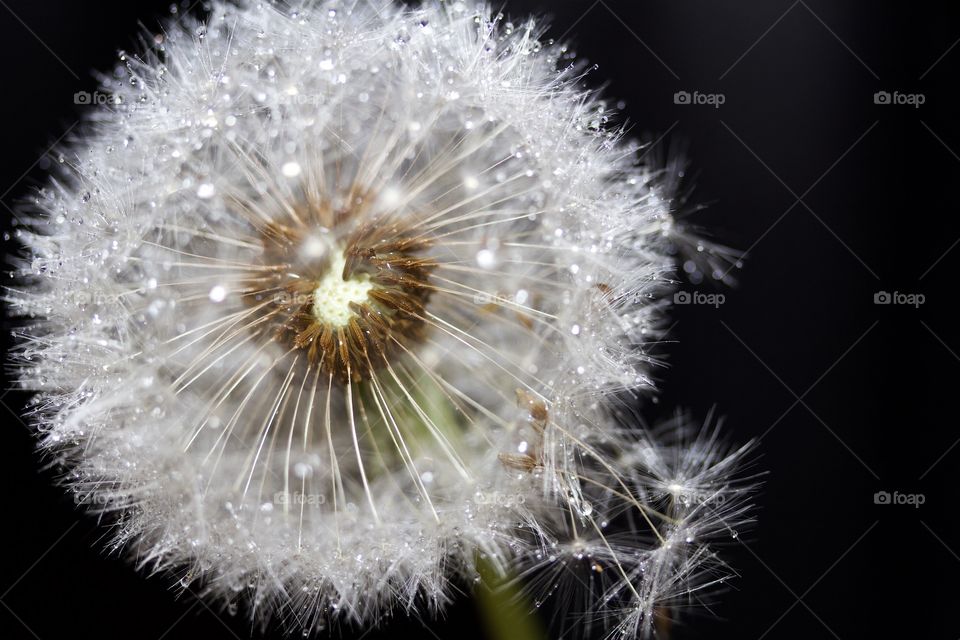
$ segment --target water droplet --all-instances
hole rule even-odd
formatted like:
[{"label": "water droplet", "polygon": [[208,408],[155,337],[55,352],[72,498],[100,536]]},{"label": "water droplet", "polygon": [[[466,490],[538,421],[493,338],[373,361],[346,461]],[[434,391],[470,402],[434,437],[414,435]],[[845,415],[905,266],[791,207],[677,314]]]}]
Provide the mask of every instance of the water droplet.
[{"label": "water droplet", "polygon": [[301,462],[294,465],[294,473],[297,477],[302,479],[311,477],[313,473],[313,469],[310,465]]},{"label": "water droplet", "polygon": [[290,178],[294,178],[300,175],[302,170],[300,164],[294,161],[284,163],[281,169],[282,174],[286,177]]},{"label": "water droplet", "polygon": [[209,299],[213,302],[222,302],[226,297],[227,292],[226,288],[221,285],[217,285],[212,287],[209,293]]},{"label": "water droplet", "polygon": [[487,269],[492,268],[496,263],[496,256],[494,252],[488,249],[479,250],[476,255],[477,264],[481,267]]}]

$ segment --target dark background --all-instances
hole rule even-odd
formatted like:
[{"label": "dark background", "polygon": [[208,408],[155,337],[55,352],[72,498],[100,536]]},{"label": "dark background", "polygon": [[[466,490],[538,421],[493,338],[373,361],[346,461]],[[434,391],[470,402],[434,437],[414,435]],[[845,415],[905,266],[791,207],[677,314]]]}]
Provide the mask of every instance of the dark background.
[{"label": "dark background", "polygon": [[[511,0],[511,15],[547,10],[553,18],[552,36],[574,35],[577,53],[600,65],[594,82],[609,81],[608,95],[623,100],[635,133],[657,139],[657,154],[685,145],[693,165],[694,202],[710,205],[695,218],[724,243],[749,253],[723,306],[677,306],[661,400],[648,417],[680,404],[702,417],[713,407],[727,418],[727,434],[738,442],[760,437],[758,467],[770,471],[758,499],[758,525],[723,550],[741,575],[710,611],[686,616],[674,638],[956,638],[960,530],[955,514],[960,428],[953,406],[960,372],[960,327],[947,311],[955,305],[960,233],[956,186],[960,171],[960,120],[954,91],[960,68],[960,22],[939,2],[882,2],[875,0],[570,0]],[[1,399],[0,466],[5,487],[0,560],[0,629],[4,638],[225,638],[251,636],[244,618],[217,615],[188,593],[177,599],[165,578],[144,579],[97,544],[104,532],[40,471],[31,436],[17,417],[25,398],[8,390]],[[118,48],[133,48],[139,22],[156,34],[158,17],[168,15],[170,3],[148,1],[0,0],[0,59],[2,63],[0,201],[4,217],[44,174],[43,152],[89,108],[73,104],[75,91],[96,89],[91,70],[112,68]],[[365,637],[479,638],[483,626],[472,602],[463,598],[440,623],[400,622]],[[925,294],[922,307],[873,304],[878,291]],[[874,503],[878,491],[924,494],[923,507]],[[922,107],[874,103],[876,91],[924,95]],[[676,91],[724,95],[723,106],[675,104]]]}]

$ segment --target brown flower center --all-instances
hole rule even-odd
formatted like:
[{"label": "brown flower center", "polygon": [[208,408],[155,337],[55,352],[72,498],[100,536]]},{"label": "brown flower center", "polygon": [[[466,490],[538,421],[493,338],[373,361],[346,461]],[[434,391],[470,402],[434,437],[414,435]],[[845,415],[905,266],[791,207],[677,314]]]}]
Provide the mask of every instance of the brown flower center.
[{"label": "brown flower center", "polygon": [[247,283],[245,299],[274,329],[276,339],[291,348],[305,350],[309,365],[342,381],[367,379],[371,371],[388,365],[394,358],[424,337],[426,325],[423,313],[432,291],[429,279],[436,262],[423,254],[430,242],[413,230],[415,219],[388,214],[357,222],[367,212],[360,198],[352,208],[336,210],[326,204],[294,210],[290,224],[273,223],[260,229],[263,243],[264,272]]}]

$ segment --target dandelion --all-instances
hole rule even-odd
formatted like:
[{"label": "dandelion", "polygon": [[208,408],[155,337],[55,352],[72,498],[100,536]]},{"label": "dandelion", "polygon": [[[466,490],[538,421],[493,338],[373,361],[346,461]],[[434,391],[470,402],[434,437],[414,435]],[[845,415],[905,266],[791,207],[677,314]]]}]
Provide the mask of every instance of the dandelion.
[{"label": "dandelion", "polygon": [[232,611],[242,604],[259,623],[275,619],[307,635],[337,620],[372,625],[397,612],[432,614],[449,602],[456,585],[476,583],[482,566],[521,587],[535,606],[577,593],[577,627],[601,626],[611,634],[649,635],[658,618],[717,582],[723,566],[707,543],[745,520],[744,486],[736,480],[740,451],[724,455],[714,435],[683,441],[677,424],[658,430],[623,423],[624,398],[652,390],[648,344],[656,342],[675,260],[671,246],[674,175],[637,162],[639,147],[624,138],[604,101],[583,86],[584,69],[532,21],[519,24],[460,2],[419,7],[356,2],[312,2],[284,7],[213,2],[208,22],[173,25],[140,58],[123,54],[118,72],[103,80],[112,100],[94,113],[85,133],[58,157],[59,172],[32,202],[29,224],[17,233],[27,250],[18,285],[6,297],[24,320],[17,354],[23,386],[38,393],[31,412],[43,445],[65,468],[65,483],[115,519],[115,549],[129,549],[139,566],[171,572]]}]

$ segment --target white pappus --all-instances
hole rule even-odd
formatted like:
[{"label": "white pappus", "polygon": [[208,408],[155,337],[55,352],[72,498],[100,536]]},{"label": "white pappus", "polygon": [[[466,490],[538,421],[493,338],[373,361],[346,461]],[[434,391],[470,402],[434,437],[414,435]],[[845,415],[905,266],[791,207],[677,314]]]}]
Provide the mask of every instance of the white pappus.
[{"label": "white pappus", "polygon": [[185,17],[103,80],[110,102],[94,111],[83,134],[58,154],[56,173],[30,203],[16,236],[25,247],[18,283],[5,296],[21,322],[16,360],[24,388],[37,392],[30,412],[46,450],[63,465],[66,484],[115,519],[115,545],[152,570],[169,570],[226,607],[241,605],[258,621],[278,620],[308,634],[340,619],[371,626],[397,611],[426,616],[445,606],[458,584],[474,584],[481,564],[522,587],[520,596],[537,603],[575,593],[569,626],[597,625],[613,635],[656,634],[657,622],[719,581],[723,566],[707,543],[743,525],[747,487],[736,471],[745,449],[726,452],[712,429],[691,440],[680,422],[654,430],[621,418],[622,408],[652,389],[648,347],[660,336],[664,293],[671,289],[674,175],[639,162],[639,148],[610,122],[611,110],[583,82],[584,69],[534,21],[512,24],[490,10],[453,2],[411,7],[389,2],[226,3],[214,0],[205,24]]}]

